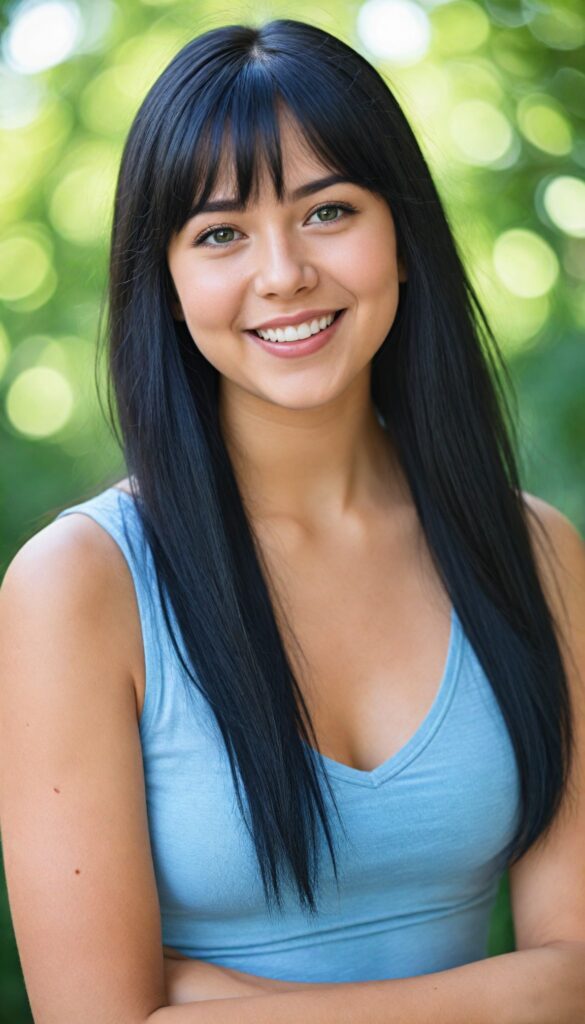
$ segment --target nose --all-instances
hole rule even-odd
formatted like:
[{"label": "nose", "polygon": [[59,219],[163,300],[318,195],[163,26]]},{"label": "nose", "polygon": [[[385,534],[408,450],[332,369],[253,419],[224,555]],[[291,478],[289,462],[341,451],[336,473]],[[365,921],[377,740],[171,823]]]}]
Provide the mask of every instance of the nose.
[{"label": "nose", "polygon": [[265,239],[264,243],[258,247],[258,263],[255,275],[255,290],[259,296],[266,297],[272,294],[282,296],[293,295],[303,289],[312,289],[318,281],[318,272],[313,262],[309,259],[300,239],[294,239],[282,232],[275,232]]}]

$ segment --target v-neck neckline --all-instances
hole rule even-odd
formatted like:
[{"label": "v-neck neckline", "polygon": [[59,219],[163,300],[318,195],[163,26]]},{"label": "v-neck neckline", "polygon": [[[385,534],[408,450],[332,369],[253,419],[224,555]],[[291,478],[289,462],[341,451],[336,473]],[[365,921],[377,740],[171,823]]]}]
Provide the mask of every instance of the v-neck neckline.
[{"label": "v-neck neckline", "polygon": [[369,771],[358,769],[319,753],[302,739],[303,744],[313,757],[322,763],[328,774],[342,781],[372,788],[376,788],[395,776],[416,758],[431,740],[439,727],[448,709],[454,694],[459,673],[463,644],[462,627],[454,606],[451,606],[450,619],[451,624],[448,651],[443,673],[433,702],[428,712],[414,733],[400,749],[376,767]]}]

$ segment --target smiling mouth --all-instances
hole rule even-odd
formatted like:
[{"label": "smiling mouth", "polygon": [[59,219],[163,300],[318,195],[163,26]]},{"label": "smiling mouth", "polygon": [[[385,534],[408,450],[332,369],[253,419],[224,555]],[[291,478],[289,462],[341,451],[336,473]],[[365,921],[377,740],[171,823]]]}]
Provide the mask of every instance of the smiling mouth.
[{"label": "smiling mouth", "polygon": [[[256,329],[249,329],[249,332],[264,341],[275,344],[291,344],[298,343],[309,340],[311,338],[316,337],[330,328],[345,310],[345,309],[336,310],[333,316],[333,320],[326,327],[322,328],[318,331],[313,332],[304,338],[288,339],[284,339],[281,341],[277,339],[263,338]],[[285,330],[288,328],[274,328],[272,330]],[[263,333],[267,333],[266,329]]]}]

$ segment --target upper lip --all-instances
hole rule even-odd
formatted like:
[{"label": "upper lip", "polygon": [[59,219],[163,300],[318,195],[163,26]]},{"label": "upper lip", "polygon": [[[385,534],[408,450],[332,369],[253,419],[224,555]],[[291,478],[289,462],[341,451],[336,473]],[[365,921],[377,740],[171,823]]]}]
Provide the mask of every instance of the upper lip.
[{"label": "upper lip", "polygon": [[288,326],[293,326],[304,322],[308,322],[336,312],[331,306],[323,309],[301,311],[295,314],[285,315],[264,322],[249,329],[256,330],[265,330],[273,328],[284,328]]}]

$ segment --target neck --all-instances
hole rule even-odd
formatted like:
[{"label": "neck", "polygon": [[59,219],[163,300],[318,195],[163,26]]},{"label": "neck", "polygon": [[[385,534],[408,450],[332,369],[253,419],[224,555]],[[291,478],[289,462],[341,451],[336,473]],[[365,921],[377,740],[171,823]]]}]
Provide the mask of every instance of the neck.
[{"label": "neck", "polygon": [[356,517],[360,519],[391,504],[403,506],[411,503],[403,474],[390,438],[379,422],[371,399],[369,373],[363,373],[346,391],[329,403],[311,409],[293,409],[274,404],[233,385],[223,377],[220,381],[220,424],[241,492],[251,515],[258,520],[285,518],[305,525],[310,529],[330,528]]}]

